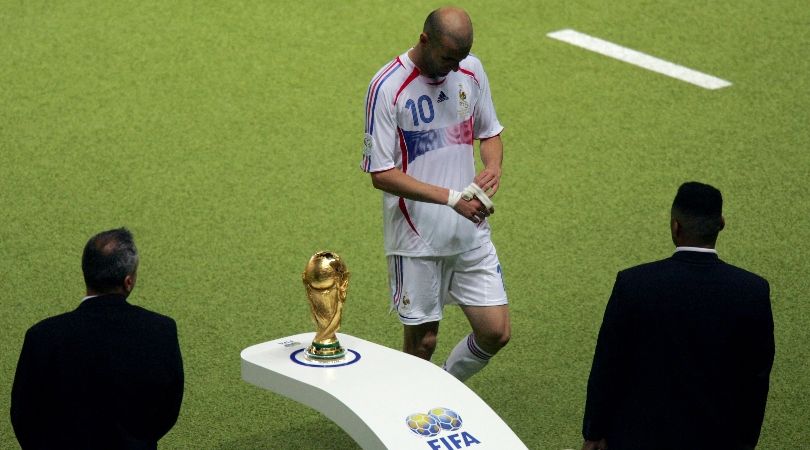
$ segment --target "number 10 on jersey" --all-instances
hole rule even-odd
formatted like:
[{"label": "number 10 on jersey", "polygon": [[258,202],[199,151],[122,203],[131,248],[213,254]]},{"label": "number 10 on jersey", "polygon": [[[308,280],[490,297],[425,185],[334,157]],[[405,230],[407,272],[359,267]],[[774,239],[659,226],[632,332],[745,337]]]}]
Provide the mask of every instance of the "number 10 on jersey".
[{"label": "number 10 on jersey", "polygon": [[[412,116],[414,126],[419,126],[419,120],[421,119],[422,123],[430,123],[434,118],[434,110],[431,98],[426,95],[421,95],[415,103],[413,99],[408,99],[405,105],[406,108],[410,109]],[[426,116],[425,112],[426,107],[428,113]]]}]

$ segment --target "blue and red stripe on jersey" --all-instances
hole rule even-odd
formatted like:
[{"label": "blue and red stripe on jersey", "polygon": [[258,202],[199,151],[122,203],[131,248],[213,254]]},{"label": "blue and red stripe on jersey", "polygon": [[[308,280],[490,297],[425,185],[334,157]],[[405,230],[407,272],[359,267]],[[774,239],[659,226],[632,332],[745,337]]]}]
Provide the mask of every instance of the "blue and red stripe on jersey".
[{"label": "blue and red stripe on jersey", "polygon": [[367,94],[366,117],[366,125],[365,132],[369,134],[373,134],[375,110],[377,100],[380,88],[387,79],[400,68],[403,66],[399,58],[396,58],[370,83]]},{"label": "blue and red stripe on jersey", "polygon": [[[403,173],[408,173],[408,165],[409,161],[412,161],[409,156],[409,149],[406,143],[404,135],[404,130],[398,127],[397,129],[402,157],[402,165],[401,169]],[[400,197],[398,204],[399,208],[411,229],[419,236],[419,233],[416,228],[407,209],[404,197]]]},{"label": "blue and red stripe on jersey", "polygon": [[402,142],[404,145],[403,152],[403,171],[405,171],[408,164],[412,163],[415,159],[431,151],[452,145],[463,144],[473,145],[473,125],[472,118],[451,126],[437,129],[409,131],[400,129]]}]

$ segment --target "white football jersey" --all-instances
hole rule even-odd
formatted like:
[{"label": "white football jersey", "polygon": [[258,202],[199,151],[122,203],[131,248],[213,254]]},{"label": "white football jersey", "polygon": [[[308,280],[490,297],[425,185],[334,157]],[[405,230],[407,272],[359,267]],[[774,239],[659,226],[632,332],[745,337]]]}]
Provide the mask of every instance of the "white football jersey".
[{"label": "white football jersey", "polygon": [[[491,98],[488,80],[480,61],[473,54],[461,61],[459,70],[439,80],[423,76],[405,52],[382,68],[371,80],[366,97],[366,119],[362,169],[370,174],[396,168],[421,181],[461,192],[475,178],[474,139],[483,139],[499,135],[503,128],[497,118]],[[423,256],[444,256],[458,254],[475,248],[489,240],[490,230],[486,220],[477,225],[462,217],[448,206],[410,200],[383,192],[383,217],[386,255]]]}]

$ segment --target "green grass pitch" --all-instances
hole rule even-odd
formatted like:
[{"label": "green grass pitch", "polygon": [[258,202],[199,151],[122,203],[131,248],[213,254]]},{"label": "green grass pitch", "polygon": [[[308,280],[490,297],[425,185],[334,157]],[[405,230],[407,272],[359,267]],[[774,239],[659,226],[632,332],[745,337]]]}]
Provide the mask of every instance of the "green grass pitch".
[{"label": "green grass pitch", "polygon": [[[74,308],[84,293],[79,260],[83,243],[95,232],[125,224],[133,230],[143,258],[132,301],[177,319],[188,379],[178,425],[161,441],[162,448],[356,448],[349,436],[316,411],[241,381],[239,351],[249,345],[313,329],[299,275],[314,251],[328,248],[343,255],[353,275],[341,331],[398,349],[402,331],[395,317],[387,315],[387,284],[381,232],[380,197],[358,166],[362,149],[363,99],[369,79],[382,64],[415,43],[423,18],[438,2],[343,2],[87,1],[0,0],[0,407],[0,448],[17,448],[8,416],[10,389],[24,331],[39,319]],[[718,246],[722,259],[760,273],[771,281],[777,349],[760,449],[799,448],[809,442],[810,328],[808,243],[810,239],[810,33],[810,10],[804,1],[625,2],[509,1],[464,1],[477,29],[473,51],[485,62],[500,120],[506,125],[504,174],[492,223],[512,305],[513,342],[468,384],[506,420],[532,450],[578,448],[586,380],[603,309],[617,270],[671,254],[667,211],[678,184],[691,179],[710,183],[724,191],[727,225]],[[712,92],[550,39],[545,33],[569,27],[731,81],[733,86]],[[435,360],[440,362],[468,328],[458,309],[448,310]]]}]

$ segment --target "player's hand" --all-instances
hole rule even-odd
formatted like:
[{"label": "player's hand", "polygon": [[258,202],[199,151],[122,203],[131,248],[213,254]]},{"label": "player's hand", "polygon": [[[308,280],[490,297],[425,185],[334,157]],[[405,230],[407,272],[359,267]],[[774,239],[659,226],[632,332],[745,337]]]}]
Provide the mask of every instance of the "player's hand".
[{"label": "player's hand", "polygon": [[473,198],[469,200],[460,199],[455,205],[454,210],[459,214],[474,223],[478,224],[493,213],[494,213],[494,208],[488,211],[481,202],[477,198]]},{"label": "player's hand", "polygon": [[474,181],[490,198],[494,196],[498,189],[502,172],[500,167],[487,167],[478,174],[474,179]]}]

